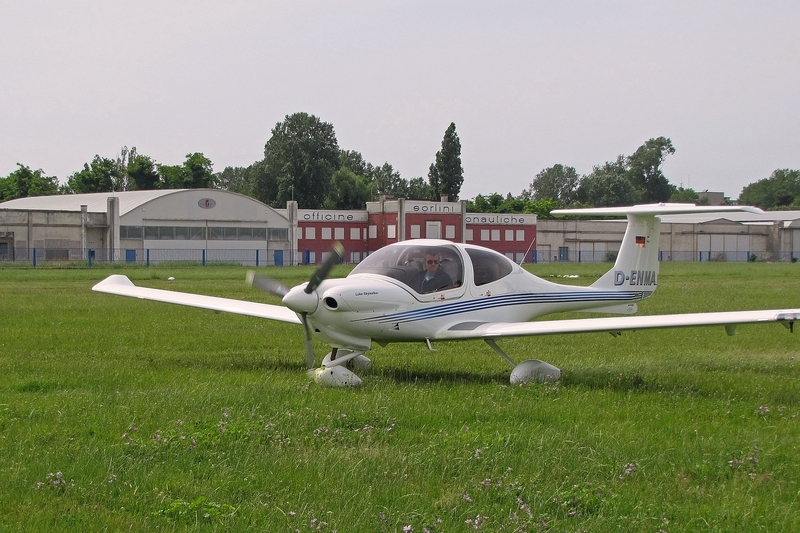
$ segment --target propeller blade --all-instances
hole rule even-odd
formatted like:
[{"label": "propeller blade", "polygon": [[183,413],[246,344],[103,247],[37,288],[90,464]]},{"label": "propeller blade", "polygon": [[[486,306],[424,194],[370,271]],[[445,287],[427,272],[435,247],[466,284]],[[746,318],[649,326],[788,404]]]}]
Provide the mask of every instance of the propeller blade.
[{"label": "propeller blade", "polygon": [[307,295],[314,291],[321,282],[327,277],[334,265],[340,261],[344,252],[344,246],[339,242],[337,242],[333,245],[331,254],[328,257],[315,272],[304,290]]},{"label": "propeller blade", "polygon": [[311,334],[310,329],[307,318],[307,313],[303,312],[301,315],[301,319],[304,327],[305,333],[305,340],[306,362],[307,369],[310,370],[315,367],[315,361],[312,343],[311,338]]},{"label": "propeller blade", "polygon": [[247,276],[247,283],[251,286],[273,295],[281,297],[285,296],[289,292],[290,288],[284,285],[278,281],[271,278],[259,275],[252,271],[248,271]]}]

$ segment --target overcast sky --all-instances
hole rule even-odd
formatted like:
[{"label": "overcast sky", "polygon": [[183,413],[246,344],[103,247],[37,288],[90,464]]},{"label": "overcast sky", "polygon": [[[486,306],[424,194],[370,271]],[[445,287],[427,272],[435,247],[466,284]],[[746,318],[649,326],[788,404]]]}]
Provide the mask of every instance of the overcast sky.
[{"label": "overcast sky", "polygon": [[743,186],[768,176],[777,168],[800,168],[800,5],[799,1],[570,1],[496,0],[490,1],[235,1],[32,1],[0,0],[0,177],[14,171],[18,162],[64,180],[96,155],[116,158],[122,146],[134,147],[162,164],[181,164],[189,152],[203,152],[220,172],[225,166],[246,166],[260,159],[272,128],[288,114],[306,112],[334,125],[340,148],[358,151],[375,166],[388,161],[404,178],[425,177],[451,121],[461,139],[464,176],[461,199],[494,192],[519,194],[539,171],[558,163],[575,167],[581,175],[621,154],[629,155],[651,137],[670,137],[677,152],[665,162],[664,173],[674,185],[722,192],[736,199]]}]

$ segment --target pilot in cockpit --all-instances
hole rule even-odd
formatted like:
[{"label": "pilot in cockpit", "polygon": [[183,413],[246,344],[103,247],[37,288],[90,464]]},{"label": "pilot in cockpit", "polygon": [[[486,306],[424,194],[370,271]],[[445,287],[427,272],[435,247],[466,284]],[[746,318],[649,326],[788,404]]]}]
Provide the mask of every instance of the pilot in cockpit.
[{"label": "pilot in cockpit", "polygon": [[428,293],[436,291],[453,284],[453,282],[449,274],[440,267],[441,257],[440,253],[435,251],[427,251],[425,255],[424,270],[420,274],[419,293]]}]

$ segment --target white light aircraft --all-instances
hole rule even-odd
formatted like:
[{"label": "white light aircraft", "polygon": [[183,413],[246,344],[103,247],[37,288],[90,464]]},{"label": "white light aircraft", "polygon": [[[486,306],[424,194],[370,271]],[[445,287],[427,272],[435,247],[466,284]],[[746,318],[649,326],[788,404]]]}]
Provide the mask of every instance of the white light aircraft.
[{"label": "white light aircraft", "polygon": [[[625,330],[691,326],[724,325],[729,336],[740,323],[780,322],[792,331],[794,322],[800,318],[800,309],[764,310],[636,316],[637,302],[652,295],[659,284],[658,250],[660,214],[734,211],[762,212],[755,208],[743,206],[695,206],[691,204],[652,204],[617,208],[565,209],[552,212],[560,215],[627,216],[627,226],[614,267],[588,287],[561,285],[534,276],[501,254],[482,247],[441,240],[418,239],[389,244],[365,258],[345,279],[325,279],[333,266],[344,251],[339,243],[307,283],[289,288],[272,279],[249,273],[250,284],[282,298],[283,306],[138,287],[124,275],[112,275],[93,287],[95,291],[227,312],[298,324],[304,326],[307,365],[316,382],[331,386],[355,386],[362,382],[352,370],[368,370],[372,362],[364,355],[374,343],[425,342],[430,350],[434,341],[483,340],[513,367],[511,383],[559,379],[561,370],[545,362],[531,360],[516,364],[495,342],[504,337],[591,332],[609,332],[616,335]],[[589,311],[624,315],[618,317],[531,321],[550,312]],[[333,348],[317,369],[311,342],[312,333]],[[426,272],[431,279],[423,283]]]}]

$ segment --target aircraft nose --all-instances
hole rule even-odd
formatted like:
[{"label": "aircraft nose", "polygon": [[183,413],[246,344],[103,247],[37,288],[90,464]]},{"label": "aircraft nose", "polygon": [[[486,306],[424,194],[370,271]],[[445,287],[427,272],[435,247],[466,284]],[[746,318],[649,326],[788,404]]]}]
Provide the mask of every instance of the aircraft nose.
[{"label": "aircraft nose", "polygon": [[313,291],[309,294],[304,291],[304,287],[303,285],[292,288],[283,298],[283,304],[294,312],[311,314],[317,309],[319,302],[319,298],[317,292]]}]

